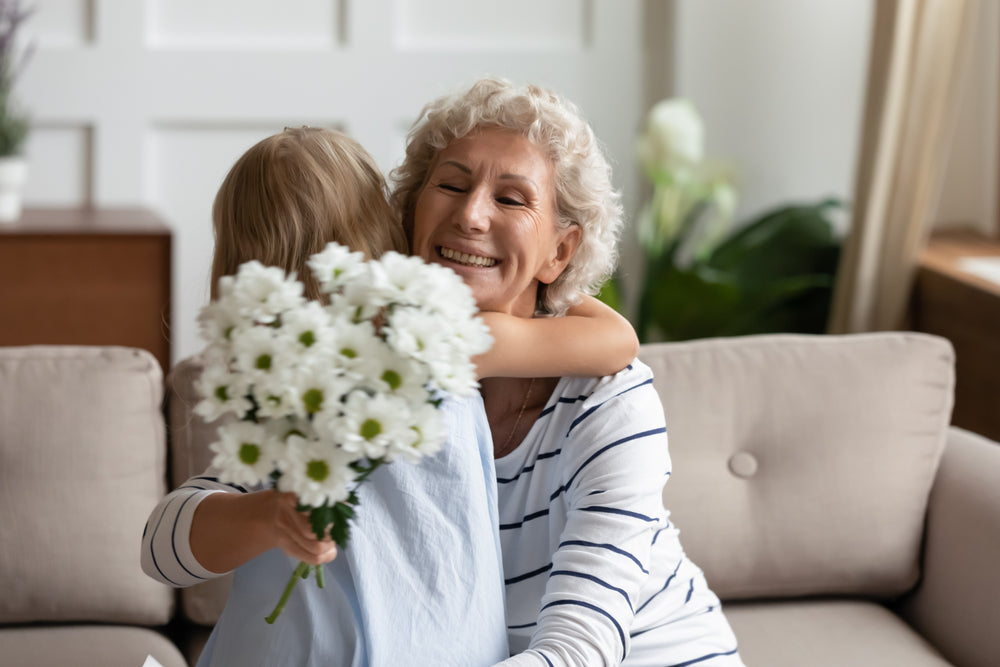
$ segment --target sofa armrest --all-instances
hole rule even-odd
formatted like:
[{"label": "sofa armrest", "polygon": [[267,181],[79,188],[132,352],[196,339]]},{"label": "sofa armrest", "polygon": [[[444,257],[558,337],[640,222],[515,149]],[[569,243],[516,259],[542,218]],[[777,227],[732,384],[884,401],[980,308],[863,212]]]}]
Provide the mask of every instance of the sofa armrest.
[{"label": "sofa armrest", "polygon": [[900,610],[915,628],[950,660],[960,667],[988,667],[1000,664],[1000,565],[1000,444],[952,426],[949,430],[947,445],[929,499],[922,581]]}]

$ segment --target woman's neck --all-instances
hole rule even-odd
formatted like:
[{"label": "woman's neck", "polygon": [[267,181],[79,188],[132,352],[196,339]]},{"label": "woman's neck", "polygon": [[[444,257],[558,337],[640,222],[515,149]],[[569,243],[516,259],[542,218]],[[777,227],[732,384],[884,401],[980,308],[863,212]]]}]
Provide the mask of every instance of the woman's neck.
[{"label": "woman's neck", "polygon": [[481,381],[481,392],[492,434],[495,458],[499,458],[513,451],[521,443],[544,408],[559,378],[486,378]]}]

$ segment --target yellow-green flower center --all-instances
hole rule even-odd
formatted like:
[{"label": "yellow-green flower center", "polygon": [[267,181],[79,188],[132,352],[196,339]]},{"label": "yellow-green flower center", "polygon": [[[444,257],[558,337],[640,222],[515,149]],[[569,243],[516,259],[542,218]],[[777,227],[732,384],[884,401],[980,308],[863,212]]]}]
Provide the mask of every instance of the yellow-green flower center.
[{"label": "yellow-green flower center", "polygon": [[314,481],[321,482],[325,481],[329,474],[329,467],[326,461],[322,460],[313,460],[308,462],[306,469],[307,476]]},{"label": "yellow-green flower center", "polygon": [[369,418],[362,423],[359,431],[362,438],[366,440],[370,440],[378,436],[382,431],[382,426],[379,421]]},{"label": "yellow-green flower center", "polygon": [[215,391],[215,395],[218,400],[224,402],[228,400],[228,387],[224,385],[217,387]]},{"label": "yellow-green flower center", "polygon": [[352,348],[345,348],[340,349],[340,354],[346,358],[353,359],[357,357],[357,351]]},{"label": "yellow-green flower center", "polygon": [[380,378],[389,385],[390,389],[394,391],[400,387],[402,383],[402,377],[395,371],[391,369],[386,369]]},{"label": "yellow-green flower center", "polygon": [[314,332],[310,331],[304,331],[299,337],[299,342],[304,346],[308,348],[312,346],[315,342],[315,337]]},{"label": "yellow-green flower center", "polygon": [[260,370],[269,370],[271,366],[272,359],[271,355],[267,354],[261,354],[256,358],[255,363],[255,367]]},{"label": "yellow-green flower center", "polygon": [[303,403],[305,408],[308,413],[313,414],[319,412],[322,406],[324,398],[323,390],[313,388],[306,391],[302,396]]},{"label": "yellow-green flower center", "polygon": [[251,443],[242,443],[239,450],[238,456],[241,462],[247,465],[254,465],[258,460],[260,456],[260,448],[257,444]]}]

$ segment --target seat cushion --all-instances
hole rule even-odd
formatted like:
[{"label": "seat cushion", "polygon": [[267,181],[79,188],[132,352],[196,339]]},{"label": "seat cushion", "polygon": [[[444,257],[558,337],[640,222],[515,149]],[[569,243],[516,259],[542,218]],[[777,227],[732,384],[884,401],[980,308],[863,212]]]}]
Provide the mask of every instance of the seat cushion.
[{"label": "seat cushion", "polygon": [[884,667],[948,667],[952,666],[935,649],[896,615],[880,604],[872,602],[839,600],[792,600],[769,603],[729,603],[723,608],[738,639],[741,656],[747,666],[786,667],[843,667],[847,666]]},{"label": "seat cushion", "polygon": [[945,441],[952,403],[954,354],[948,340],[923,334],[882,333],[844,336],[767,335],[643,346],[640,357],[654,369],[656,387],[664,403],[673,471],[663,495],[688,554],[702,567],[711,586],[724,599],[817,595],[895,596],[911,589],[918,577],[920,547],[929,492]]},{"label": "seat cushion", "polygon": [[188,664],[177,647],[161,634],[150,629],[122,626],[104,626],[80,625],[70,626],[0,628],[0,662],[5,665],[16,665],[20,667],[50,667],[60,665],[79,667],[141,667],[149,654],[164,667],[188,667]]},{"label": "seat cushion", "polygon": [[116,347],[31,347],[0,347],[0,583],[0,622],[83,621],[156,625],[167,623],[173,612],[175,592],[147,577],[140,569],[139,548],[146,517],[165,492],[166,445],[162,405],[162,374],[156,358],[142,350]]}]

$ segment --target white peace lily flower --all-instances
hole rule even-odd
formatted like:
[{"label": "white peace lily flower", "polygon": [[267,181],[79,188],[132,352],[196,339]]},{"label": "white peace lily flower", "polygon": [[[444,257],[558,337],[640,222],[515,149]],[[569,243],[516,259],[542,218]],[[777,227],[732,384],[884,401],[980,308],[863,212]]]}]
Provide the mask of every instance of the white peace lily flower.
[{"label": "white peace lily flower", "polygon": [[653,106],[648,115],[645,129],[638,139],[637,152],[641,164],[648,174],[656,181],[655,175],[689,167],[700,163],[704,157],[704,126],[692,102],[686,99],[673,98],[662,101]]},{"label": "white peace lily flower", "polygon": [[232,291],[232,297],[236,307],[242,316],[254,322],[267,324],[273,322],[282,312],[298,307],[304,303],[302,283],[296,280],[294,275],[287,276],[282,269],[275,267],[267,267],[255,260],[240,265]]},{"label": "white peace lily flower", "polygon": [[310,257],[307,263],[324,293],[332,293],[338,290],[345,284],[356,280],[359,275],[364,272],[364,255],[360,252],[352,252],[345,246],[331,242],[320,252]]},{"label": "white peace lily flower", "polygon": [[285,448],[277,462],[281,475],[277,482],[278,490],[295,493],[300,503],[312,507],[318,507],[347,499],[355,474],[349,465],[357,456],[338,447],[332,447],[327,443],[291,435],[287,439]]},{"label": "white peace lily flower", "polygon": [[239,421],[220,426],[218,430],[219,440],[209,446],[215,454],[212,465],[220,470],[219,478],[221,482],[254,485],[266,482],[274,466],[275,456],[275,444],[265,428],[258,424],[246,421]]},{"label": "white peace lily flower", "polygon": [[249,392],[249,387],[244,375],[230,372],[227,366],[210,364],[205,366],[203,372],[194,382],[194,387],[202,399],[194,408],[195,413],[207,422],[211,422],[227,414],[234,414],[240,419],[252,408],[252,404],[246,397]]},{"label": "white peace lily flower", "polygon": [[343,448],[347,451],[361,454],[370,459],[376,459],[392,455],[397,447],[410,445],[418,435],[409,427],[410,415],[410,407],[405,400],[392,396],[381,394],[370,396],[364,391],[354,391],[348,398],[344,409],[343,424]]}]

